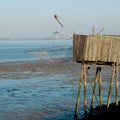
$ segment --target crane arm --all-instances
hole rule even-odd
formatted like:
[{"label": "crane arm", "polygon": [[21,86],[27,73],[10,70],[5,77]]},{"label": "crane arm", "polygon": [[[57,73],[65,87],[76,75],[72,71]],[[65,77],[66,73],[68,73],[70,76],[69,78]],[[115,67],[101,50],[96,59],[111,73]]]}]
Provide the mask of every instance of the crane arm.
[{"label": "crane arm", "polygon": [[65,30],[63,25],[59,20],[57,15],[55,13],[54,17],[60,25],[70,38],[71,38],[71,37],[70,33],[66,30]]},{"label": "crane arm", "polygon": [[54,17],[60,25],[62,28],[63,26],[63,25],[58,19],[57,15],[55,13]]}]

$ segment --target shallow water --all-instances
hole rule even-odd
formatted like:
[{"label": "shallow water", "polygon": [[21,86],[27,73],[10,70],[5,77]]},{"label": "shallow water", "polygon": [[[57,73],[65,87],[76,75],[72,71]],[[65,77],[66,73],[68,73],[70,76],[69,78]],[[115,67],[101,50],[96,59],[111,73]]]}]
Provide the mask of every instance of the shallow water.
[{"label": "shallow water", "polygon": [[[54,116],[54,119],[57,119],[62,117],[65,119],[71,119],[68,116],[68,114],[70,114],[72,118],[73,116],[74,109],[76,94],[75,96],[76,90],[76,86],[73,84],[65,84],[64,78],[65,80],[66,76],[61,74],[62,75],[56,75],[40,77],[28,78],[30,79],[13,80],[9,79],[5,80],[0,80],[0,97],[1,95],[0,102],[0,118],[3,118],[0,120],[17,120],[18,117],[20,120],[33,119],[37,120],[46,119],[52,119]],[[67,78],[66,82],[68,80]]]},{"label": "shallow water", "polygon": [[72,57],[72,40],[49,40],[49,39],[47,40],[43,39],[45,40],[40,39],[42,40],[10,40],[0,41],[0,62],[13,61],[21,61],[34,60],[43,58],[44,59],[45,57],[50,59],[55,58],[59,58],[63,57],[65,58],[67,56]]}]

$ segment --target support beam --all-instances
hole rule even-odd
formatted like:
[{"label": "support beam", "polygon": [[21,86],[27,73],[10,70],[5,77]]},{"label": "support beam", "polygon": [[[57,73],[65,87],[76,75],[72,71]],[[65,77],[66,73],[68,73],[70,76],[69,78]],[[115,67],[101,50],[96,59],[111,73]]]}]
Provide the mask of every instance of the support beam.
[{"label": "support beam", "polygon": [[118,106],[118,91],[119,93],[118,88],[118,64],[117,62],[115,67],[116,79],[116,106]]},{"label": "support beam", "polygon": [[94,82],[93,92],[92,95],[91,108],[93,108],[95,96],[97,83],[99,75],[98,73],[99,69],[99,67],[97,67],[96,72],[96,74]]},{"label": "support beam", "polygon": [[100,109],[102,106],[102,76],[101,67],[99,67],[99,99]]},{"label": "support beam", "polygon": [[80,99],[80,94],[82,85],[83,77],[83,64],[82,66],[82,70],[81,74],[78,88],[78,92],[76,104],[74,118],[74,120],[76,120],[78,116],[78,111]]},{"label": "support beam", "polygon": [[84,86],[84,111],[86,112],[87,107],[87,103],[86,94],[87,93],[86,86],[86,64],[83,64],[83,74]]},{"label": "support beam", "polygon": [[115,64],[113,64],[112,67],[112,78],[111,78],[109,90],[108,95],[107,104],[107,108],[109,108],[110,102],[110,100],[112,89],[114,79],[115,71]]},{"label": "support beam", "polygon": [[[82,70],[79,83],[78,92],[76,104],[74,118],[74,120],[77,120],[78,119],[78,115],[79,111],[78,112],[80,100],[80,96],[82,84],[83,80],[84,82],[84,92],[83,90],[84,96],[84,114],[86,117],[87,103],[87,93],[86,82],[87,72],[89,69],[91,64],[88,64],[83,62],[82,65]],[[91,106],[91,111],[92,113],[92,109],[95,101],[97,84],[98,84],[99,90],[99,105],[101,109],[102,107],[102,66],[99,65],[98,67],[97,65],[96,72],[94,83],[92,95]],[[113,63],[112,66],[112,74],[111,78],[110,83],[108,94],[107,103],[107,108],[109,108],[110,104],[110,100],[112,92],[113,84],[115,77],[116,74],[116,86],[115,90],[116,94],[115,99],[116,97],[116,106],[118,106],[118,92],[119,94],[118,87],[118,73],[119,75],[118,71],[119,65],[118,63]]]}]

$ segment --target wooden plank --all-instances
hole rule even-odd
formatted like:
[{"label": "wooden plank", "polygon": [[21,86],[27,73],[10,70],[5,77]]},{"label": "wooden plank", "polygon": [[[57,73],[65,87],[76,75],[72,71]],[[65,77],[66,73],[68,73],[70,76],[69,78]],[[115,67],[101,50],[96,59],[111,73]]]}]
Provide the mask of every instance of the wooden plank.
[{"label": "wooden plank", "polygon": [[101,53],[99,54],[101,54],[100,58],[101,56],[100,60],[105,62],[109,62],[108,61],[109,56],[108,58],[109,54],[110,48],[109,50],[110,46],[110,40],[106,38],[102,38],[101,36],[101,47],[102,45],[101,49]]},{"label": "wooden plank", "polygon": [[119,46],[118,41],[114,40],[112,40],[111,55],[110,60],[110,61],[117,62],[117,57],[119,53]]},{"label": "wooden plank", "polygon": [[81,61],[84,61],[85,57],[86,43],[86,39],[87,41],[86,37],[88,36],[83,35],[81,37],[80,35],[80,40],[79,44],[81,44],[79,48],[79,53],[78,57],[79,57]]},{"label": "wooden plank", "polygon": [[96,54],[97,52],[96,57],[95,61],[101,61],[101,54],[102,46],[101,39],[98,35],[96,39],[97,39],[97,46],[96,50],[97,48],[96,52]]},{"label": "wooden plank", "polygon": [[73,60],[76,61],[76,48],[77,50],[76,43],[76,34],[73,34]]},{"label": "wooden plank", "polygon": [[73,38],[74,40],[73,39],[74,43],[73,41],[74,45],[73,44],[74,48],[74,52],[73,50],[74,55],[73,53],[74,59],[74,60],[79,61],[80,61],[84,60],[84,56],[85,52],[84,51],[85,47],[86,37],[85,35],[81,36],[83,35],[79,36],[81,35],[75,35],[77,36]]}]

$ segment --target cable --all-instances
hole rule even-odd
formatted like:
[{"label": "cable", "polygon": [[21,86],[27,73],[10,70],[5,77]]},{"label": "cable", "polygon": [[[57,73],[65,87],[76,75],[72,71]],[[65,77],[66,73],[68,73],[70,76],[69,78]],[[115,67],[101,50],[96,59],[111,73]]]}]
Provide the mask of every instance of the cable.
[{"label": "cable", "polygon": [[[92,31],[93,26],[90,26],[82,23],[76,23],[76,22],[73,22],[69,20],[66,20],[59,16],[57,17],[62,20],[64,23],[69,24],[68,26],[70,26],[71,30],[75,32],[72,32],[72,33],[75,33],[76,32],[76,27],[78,28],[79,27],[80,28],[81,27],[81,29],[89,29],[89,34]],[[120,33],[114,31],[108,30],[106,28],[104,29],[104,34],[101,35],[120,35]],[[97,27],[94,27],[95,31],[98,33],[102,29]],[[70,29],[68,29],[70,31]],[[78,31],[80,33],[80,31]],[[64,22],[67,21],[67,22]],[[72,27],[72,26],[74,26]],[[77,26],[75,27],[75,26]],[[104,27],[104,26],[103,26]],[[82,28],[83,27],[83,28]],[[80,30],[80,29],[79,29]],[[82,31],[81,31],[82,32]]]}]

